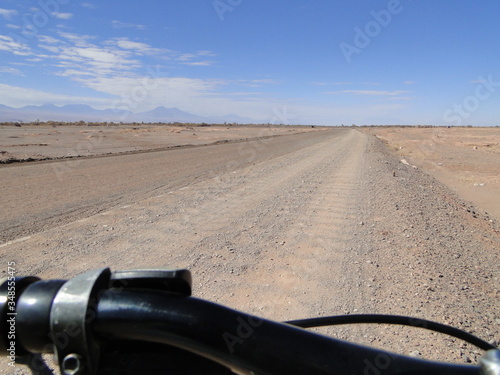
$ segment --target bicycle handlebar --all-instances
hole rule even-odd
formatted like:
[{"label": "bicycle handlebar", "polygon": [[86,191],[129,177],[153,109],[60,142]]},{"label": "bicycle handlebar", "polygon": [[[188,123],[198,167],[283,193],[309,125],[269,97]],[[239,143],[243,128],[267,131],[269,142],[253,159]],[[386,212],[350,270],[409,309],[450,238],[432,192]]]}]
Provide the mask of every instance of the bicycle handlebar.
[{"label": "bicycle handlebar", "polygon": [[[480,367],[427,361],[386,352],[313,333],[297,327],[260,318],[190,296],[190,274],[187,270],[167,271],[128,271],[111,273],[107,268],[80,275],[68,281],[60,280],[41,281],[35,278],[18,280],[15,299],[15,355],[22,356],[49,352],[56,353],[62,374],[80,375],[113,372],[118,351],[127,350],[126,357],[132,356],[134,351],[139,355],[155,354],[151,360],[161,359],[171,353],[180,360],[175,363],[168,357],[168,365],[187,373],[198,364],[214,362],[211,373],[224,373],[224,367],[238,374],[429,374],[496,374],[500,365],[499,351],[490,351]],[[0,348],[5,354],[12,340],[8,340],[10,326],[5,324],[9,318],[8,301],[1,305],[2,318]],[[3,297],[8,286],[7,280],[1,285]],[[122,367],[119,372],[126,373]]]}]

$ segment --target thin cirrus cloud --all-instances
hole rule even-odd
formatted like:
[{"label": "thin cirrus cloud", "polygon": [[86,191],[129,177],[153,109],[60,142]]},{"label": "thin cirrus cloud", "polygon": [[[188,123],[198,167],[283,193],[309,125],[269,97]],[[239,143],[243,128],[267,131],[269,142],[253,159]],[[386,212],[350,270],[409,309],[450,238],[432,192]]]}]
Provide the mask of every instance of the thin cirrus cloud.
[{"label": "thin cirrus cloud", "polygon": [[5,66],[0,66],[0,73],[5,73],[20,76],[24,76],[24,75],[19,69]]},{"label": "thin cirrus cloud", "polygon": [[136,54],[143,55],[155,55],[168,54],[170,51],[166,49],[155,48],[145,43],[132,41],[127,38],[118,38],[112,40],[106,41],[105,44],[111,45],[115,45],[121,49],[129,51]]},{"label": "thin cirrus cloud", "polygon": [[52,15],[57,18],[60,19],[66,20],[72,18],[73,16],[73,14],[71,13],[67,13],[53,12]]},{"label": "thin cirrus cloud", "polygon": [[146,28],[146,26],[144,25],[131,23],[127,23],[116,20],[113,20],[111,23],[112,27],[116,29],[125,28],[134,28],[140,30],[145,30]]},{"label": "thin cirrus cloud", "polygon": [[83,73],[90,73],[96,76],[104,76],[117,74],[117,72],[130,71],[141,66],[140,61],[132,58],[130,53],[125,51],[105,49],[97,47],[87,47],[66,47],[61,49],[56,57],[57,61],[56,66],[67,69],[58,75],[76,78],[70,72],[73,67],[78,66]]},{"label": "thin cirrus cloud", "polygon": [[375,82],[351,82],[347,81],[331,82],[323,82],[313,81],[315,82],[310,82],[311,85],[318,86],[333,86],[352,85],[381,85],[381,83]]},{"label": "thin cirrus cloud", "polygon": [[181,63],[184,65],[195,66],[209,66],[213,64],[213,62],[209,61],[199,61],[197,62],[185,62]]},{"label": "thin cirrus cloud", "polygon": [[22,56],[26,56],[31,54],[32,53],[29,47],[15,40],[11,37],[10,36],[0,35],[0,51],[6,51],[14,54],[15,55]]},{"label": "thin cirrus cloud", "polygon": [[238,86],[255,87],[253,88],[261,87],[265,85],[272,85],[279,84],[280,82],[276,80],[272,79],[255,79],[253,80],[239,80],[235,82]]},{"label": "thin cirrus cloud", "polygon": [[90,105],[96,105],[103,104],[103,98],[95,98],[82,96],[66,95],[56,94],[30,88],[18,87],[4,84],[0,84],[0,103],[13,107],[20,107],[27,104],[27,99],[30,104],[41,105],[48,103],[59,105],[72,104],[77,104],[86,103]]},{"label": "thin cirrus cloud", "polygon": [[[52,68],[52,74],[78,82],[82,87],[86,87],[96,91],[117,97],[124,97],[129,96],[146,81],[148,88],[148,103],[138,103],[138,108],[130,108],[139,110],[139,106],[165,103],[165,100],[176,105],[183,106],[192,103],[202,95],[209,96],[215,93],[217,88],[226,85],[225,81],[176,77],[164,77],[168,75],[158,63],[163,60],[181,65],[204,66],[212,64],[209,59],[215,55],[212,51],[202,50],[191,53],[175,51],[161,48],[155,48],[146,43],[131,40],[125,37],[102,40],[94,36],[59,31],[54,36],[38,35],[37,53],[33,53],[33,58],[47,66]],[[22,48],[12,40],[6,40],[0,39],[0,48],[8,49],[12,52]],[[4,70],[5,73],[13,74],[18,72],[12,70]],[[31,96],[41,94],[32,91]],[[151,65],[151,57],[155,63]],[[42,97],[50,98],[49,94]]]},{"label": "thin cirrus cloud", "polygon": [[403,94],[409,93],[409,91],[401,90],[390,91],[378,90],[342,90],[338,91],[330,92],[325,92],[325,94],[330,94],[334,95],[343,94],[361,95],[374,96],[397,96]]},{"label": "thin cirrus cloud", "polygon": [[18,11],[16,10],[6,9],[0,8],[0,17],[1,15],[4,19],[8,20],[12,19],[12,17],[18,14]]},{"label": "thin cirrus cloud", "polygon": [[[205,66],[213,64],[208,58],[215,55],[212,51],[203,50],[192,53],[183,53],[162,48],[155,48],[146,43],[134,41],[124,37],[100,41],[94,36],[58,31],[58,38],[50,36],[38,35],[39,48],[46,50],[44,54],[36,56],[45,59],[55,67],[67,69],[55,73],[60,76],[75,77],[75,64],[80,72],[76,77],[80,81],[82,76],[89,76],[89,72],[96,76],[117,76],[146,66],[146,56],[152,56],[161,60],[176,61],[180,64],[196,66]],[[16,45],[14,40],[6,40],[0,45],[0,49],[20,50],[21,46]]]},{"label": "thin cirrus cloud", "polygon": [[[41,35],[37,37],[39,42],[38,47],[45,52],[36,54],[36,58],[41,59],[47,65],[57,69],[52,73],[59,76],[68,77],[81,82],[82,76],[87,76],[114,75],[124,71],[130,71],[141,66],[140,61],[134,56],[135,52],[118,47],[115,42],[114,45],[102,45],[95,42],[95,37],[58,31],[57,37]],[[78,70],[79,74],[75,74]]]}]

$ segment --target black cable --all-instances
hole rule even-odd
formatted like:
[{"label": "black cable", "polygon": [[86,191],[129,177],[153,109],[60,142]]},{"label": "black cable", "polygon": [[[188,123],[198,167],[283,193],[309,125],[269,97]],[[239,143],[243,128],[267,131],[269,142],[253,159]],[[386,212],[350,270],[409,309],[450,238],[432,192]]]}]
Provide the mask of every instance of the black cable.
[{"label": "black cable", "polygon": [[323,317],[289,321],[284,323],[303,328],[308,328],[348,324],[356,324],[360,323],[401,325],[427,329],[433,331],[445,334],[463,340],[484,350],[497,349],[496,347],[481,339],[469,333],[454,327],[423,319],[394,315],[372,314],[356,314],[352,315],[346,315]]}]

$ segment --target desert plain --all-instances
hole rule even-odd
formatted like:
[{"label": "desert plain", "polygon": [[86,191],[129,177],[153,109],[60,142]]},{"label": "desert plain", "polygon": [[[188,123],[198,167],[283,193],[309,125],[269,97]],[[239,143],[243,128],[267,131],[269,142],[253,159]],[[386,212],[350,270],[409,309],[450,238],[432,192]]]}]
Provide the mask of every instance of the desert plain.
[{"label": "desert plain", "polygon": [[[130,124],[113,126],[0,126],[0,152],[4,162],[0,166],[0,257],[6,274],[8,262],[15,262],[17,273],[48,278],[69,278],[88,270],[110,266],[112,270],[146,268],[188,268],[193,274],[193,295],[269,319],[283,320],[341,314],[372,313],[409,315],[449,324],[475,334],[497,346],[500,339],[500,217],[499,208],[500,128],[312,127],[264,126],[179,126]],[[471,345],[420,329],[371,325],[358,327],[346,326],[318,329],[320,333],[412,356],[475,364],[483,352]],[[21,368],[11,371],[0,363],[3,373],[23,373]]]}]

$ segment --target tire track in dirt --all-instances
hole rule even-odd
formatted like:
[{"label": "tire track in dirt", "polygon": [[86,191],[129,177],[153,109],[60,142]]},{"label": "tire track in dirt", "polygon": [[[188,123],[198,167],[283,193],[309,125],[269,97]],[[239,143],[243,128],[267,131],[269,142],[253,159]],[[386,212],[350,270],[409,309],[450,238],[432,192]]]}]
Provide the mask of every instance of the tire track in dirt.
[{"label": "tire track in dirt", "polygon": [[[354,294],[352,289],[358,285],[357,279],[360,275],[351,262],[352,255],[359,250],[353,243],[358,223],[362,220],[359,208],[363,194],[360,188],[360,162],[365,139],[358,133],[353,132],[343,140],[342,146],[335,150],[331,147],[321,150],[325,159],[301,178],[308,181],[308,190],[300,192],[302,197],[308,197],[308,203],[303,205],[284,229],[281,241],[273,250],[265,253],[265,258],[260,261],[257,267],[257,273],[264,274],[269,273],[275,275],[267,290],[254,290],[252,295],[260,294],[266,302],[263,313],[272,313],[270,317],[274,319],[293,319],[330,313],[344,311],[346,305],[351,310],[360,304],[353,299],[362,298],[359,287]],[[287,291],[292,291],[292,299]]]}]

